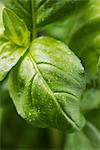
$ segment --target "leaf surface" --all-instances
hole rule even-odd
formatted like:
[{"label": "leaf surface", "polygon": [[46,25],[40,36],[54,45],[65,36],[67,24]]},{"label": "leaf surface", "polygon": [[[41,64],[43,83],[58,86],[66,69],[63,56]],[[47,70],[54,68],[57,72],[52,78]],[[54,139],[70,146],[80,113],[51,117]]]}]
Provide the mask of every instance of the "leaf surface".
[{"label": "leaf surface", "polygon": [[78,58],[74,54],[74,53],[70,51],[66,45],[61,42],[48,37],[41,37],[34,40],[31,45],[30,49],[23,61],[12,71],[9,80],[9,91],[12,98],[15,104],[17,110],[20,115],[35,126],[43,127],[50,126],[59,129],[63,131],[71,132],[75,129],[81,128],[84,124],[84,119],[80,111],[80,106],[79,106],[81,94],[83,90],[85,85],[84,80],[84,70]]},{"label": "leaf surface", "polygon": [[30,34],[27,28],[27,27],[23,21],[23,20],[20,19],[14,12],[9,9],[5,8],[3,11],[3,22],[5,29],[5,34],[10,41],[18,45],[18,46],[27,47],[28,44],[29,46],[30,38]]},{"label": "leaf surface", "polygon": [[12,68],[14,66],[15,66],[18,61],[21,57],[25,53],[26,49],[22,47],[18,47],[17,45],[13,44],[5,39],[5,38],[2,37],[2,39],[0,39],[0,81],[4,79],[8,73]]},{"label": "leaf surface", "polygon": [[[67,16],[67,17],[73,14],[77,11],[79,11],[86,3],[87,5],[88,0],[86,1],[80,1],[82,0],[77,1],[67,0],[22,0],[15,0],[17,1],[9,0],[5,0],[5,5],[8,9],[9,8],[15,12],[18,16],[24,20],[27,25],[28,29],[31,30],[32,30],[33,22],[35,23],[34,20],[32,22],[32,18],[36,17],[36,24],[39,28],[40,27],[49,23],[51,23],[61,19]],[[34,15],[32,11],[36,12],[35,13]]]}]

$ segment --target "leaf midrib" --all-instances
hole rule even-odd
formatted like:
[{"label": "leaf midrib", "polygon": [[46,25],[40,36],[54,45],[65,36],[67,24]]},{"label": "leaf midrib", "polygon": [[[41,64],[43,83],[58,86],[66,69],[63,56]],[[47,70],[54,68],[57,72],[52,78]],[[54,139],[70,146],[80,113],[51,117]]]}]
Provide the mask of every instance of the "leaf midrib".
[{"label": "leaf midrib", "polygon": [[[37,64],[36,64],[34,59],[31,53],[32,52],[29,52],[29,56],[31,61],[35,68],[37,73],[41,76],[44,83],[46,84],[48,91],[50,91],[51,96],[53,97],[58,108],[59,107],[61,109],[62,113],[67,120],[68,120],[69,118],[70,119],[70,123],[73,124],[71,125],[77,129],[79,129],[80,128],[78,124],[69,116],[67,116],[69,115],[65,113],[65,112],[55,97],[54,94],[45,80],[42,75],[42,74],[37,66]],[[67,119],[67,118],[68,118],[68,119]]]}]

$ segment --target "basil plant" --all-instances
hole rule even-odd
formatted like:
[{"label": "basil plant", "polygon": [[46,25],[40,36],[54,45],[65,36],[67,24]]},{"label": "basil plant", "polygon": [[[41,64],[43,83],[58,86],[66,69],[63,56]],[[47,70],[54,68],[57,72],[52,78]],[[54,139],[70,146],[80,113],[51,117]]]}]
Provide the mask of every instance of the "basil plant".
[{"label": "basil plant", "polygon": [[28,122],[34,126],[43,128],[48,127],[53,127],[65,132],[72,132],[76,130],[80,130],[85,124],[85,120],[80,109],[80,102],[86,83],[85,71],[80,60],[68,46],[64,43],[52,37],[46,35],[40,34],[44,26],[46,25],[65,18],[67,19],[76,14],[80,12],[86,5],[89,0],[85,1],[77,0],[79,1],[65,0],[47,0],[14,0],[4,0],[5,4],[5,8],[3,10],[3,23],[4,29],[2,33],[0,33],[0,81],[1,81],[8,77],[8,85],[9,93],[13,101],[17,111],[19,115],[23,118]]}]

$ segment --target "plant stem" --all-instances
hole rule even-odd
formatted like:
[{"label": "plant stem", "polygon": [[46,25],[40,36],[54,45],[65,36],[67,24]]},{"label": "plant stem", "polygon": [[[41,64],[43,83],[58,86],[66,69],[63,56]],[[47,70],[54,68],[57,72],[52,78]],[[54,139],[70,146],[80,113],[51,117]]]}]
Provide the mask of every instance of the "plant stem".
[{"label": "plant stem", "polygon": [[35,39],[37,35],[36,30],[36,15],[35,10],[36,12],[35,7],[35,0],[32,0],[32,40],[34,40]]}]

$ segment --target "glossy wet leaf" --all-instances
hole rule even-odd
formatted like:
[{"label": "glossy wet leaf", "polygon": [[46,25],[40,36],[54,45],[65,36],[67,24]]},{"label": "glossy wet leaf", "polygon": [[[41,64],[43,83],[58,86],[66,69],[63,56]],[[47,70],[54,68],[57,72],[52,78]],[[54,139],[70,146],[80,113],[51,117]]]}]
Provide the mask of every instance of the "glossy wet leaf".
[{"label": "glossy wet leaf", "polygon": [[18,45],[23,47],[27,47],[29,45],[30,39],[30,34],[27,28],[27,27],[23,21],[23,20],[20,19],[14,12],[9,9],[5,8],[3,11],[3,22],[5,29],[5,34],[10,41]]},{"label": "glossy wet leaf", "polygon": [[81,95],[85,86],[84,70],[78,58],[74,54],[66,45],[61,42],[51,38],[47,37],[41,37],[34,40],[31,45],[29,52],[27,52],[27,56],[12,70],[9,80],[9,91],[17,110],[19,114],[29,122],[31,122],[34,126],[45,127],[50,126],[59,129],[63,131],[72,132],[73,130],[80,129],[84,124],[84,119],[80,112],[80,108],[79,104]]},{"label": "glossy wet leaf", "polygon": [[[32,18],[34,19],[34,15],[37,18],[36,21],[37,26],[40,27],[49,23],[51,23],[61,19],[67,16],[67,17],[75,13],[75,12],[80,10],[84,5],[88,3],[88,0],[87,1],[83,1],[79,0],[80,1],[64,0],[22,0],[5,0],[5,6],[9,8],[15,12],[18,16],[24,20],[30,30],[31,30],[33,25],[33,24],[31,23],[35,21],[33,20],[32,22]],[[33,6],[35,10],[35,14],[32,13],[32,12]],[[35,4],[34,5],[34,6],[31,5]]]},{"label": "glossy wet leaf", "polygon": [[24,20],[24,21],[27,25],[30,30],[32,29],[32,15],[31,17],[32,11],[31,4],[31,0],[4,0],[5,4],[6,7],[9,8],[15,12],[20,18]]},{"label": "glossy wet leaf", "polygon": [[7,38],[2,34],[0,37],[0,81],[4,79],[8,73],[12,68],[14,66],[15,66],[18,61],[23,55],[27,49],[22,47],[20,47],[14,44],[7,40]]}]

